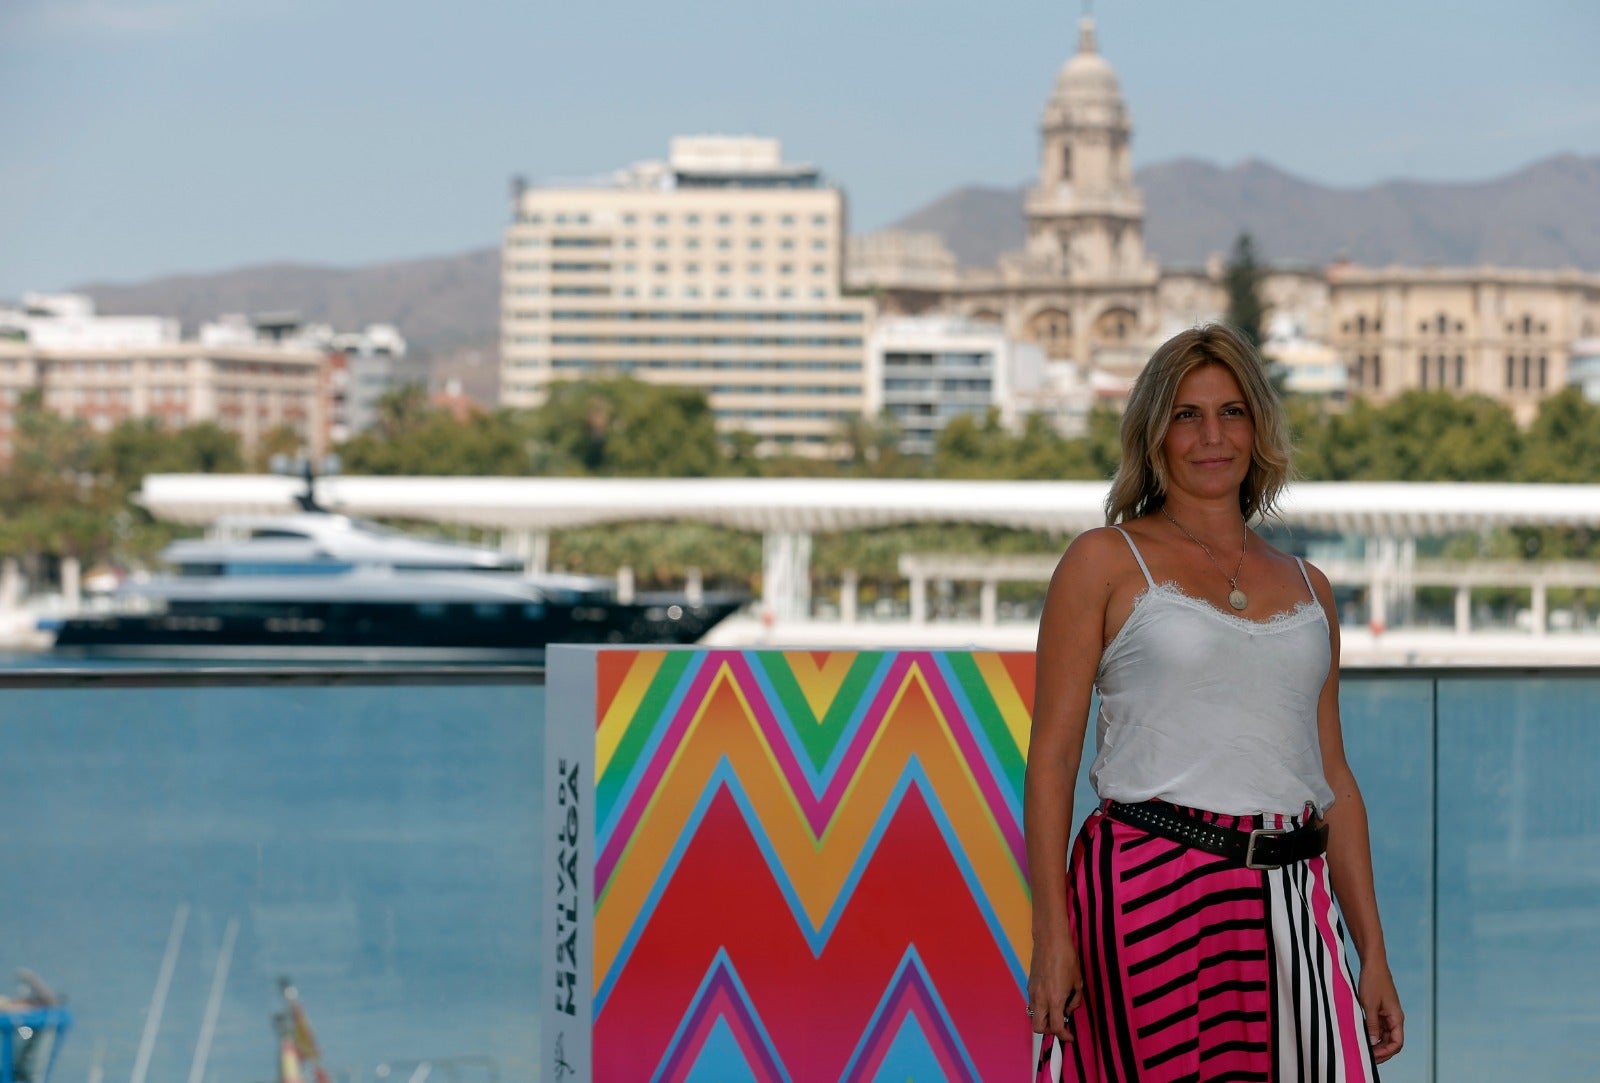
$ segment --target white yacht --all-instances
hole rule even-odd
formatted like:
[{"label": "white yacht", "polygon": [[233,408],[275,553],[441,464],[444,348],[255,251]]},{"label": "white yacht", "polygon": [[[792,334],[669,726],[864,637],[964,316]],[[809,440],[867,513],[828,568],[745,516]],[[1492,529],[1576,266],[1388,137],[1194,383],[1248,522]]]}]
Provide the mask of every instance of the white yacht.
[{"label": "white yacht", "polygon": [[188,658],[289,661],[541,662],[548,643],[687,643],[696,641],[745,600],[735,595],[643,594],[631,601],[619,601],[613,580],[593,577],[525,573],[521,561],[489,548],[425,539],[320,508],[308,494],[298,514],[219,519],[205,538],[175,541],[161,555],[175,571],[121,586],[114,613],[75,616],[62,622],[54,645],[57,652],[97,657]]}]

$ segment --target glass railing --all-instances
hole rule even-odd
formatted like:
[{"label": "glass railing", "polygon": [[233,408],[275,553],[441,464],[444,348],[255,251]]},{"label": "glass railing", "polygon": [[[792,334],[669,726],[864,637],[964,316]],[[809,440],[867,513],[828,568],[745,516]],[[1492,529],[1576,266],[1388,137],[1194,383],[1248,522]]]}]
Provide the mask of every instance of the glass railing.
[{"label": "glass railing", "polygon": [[0,784],[6,828],[0,836],[0,973],[26,966],[68,1002],[74,1016],[52,1079],[240,1082],[280,1078],[277,1016],[290,1010],[279,983],[291,980],[330,1080],[536,1080],[540,845],[543,681],[539,671],[287,673],[266,670],[241,674],[0,674]]},{"label": "glass railing", "polygon": [[[293,982],[331,1080],[538,1080],[543,678],[537,671],[257,671],[245,673],[0,674],[0,783],[6,828],[0,835],[0,972],[26,966],[67,999],[74,1019],[52,1078],[250,1081],[277,1077],[284,978]],[[1407,1008],[1407,1050],[1383,1071],[1386,1082],[1520,1079],[1577,1083],[1600,1075],[1600,872],[1600,670],[1346,672],[1342,698],[1347,747],[1370,809],[1378,884],[1391,960]]]}]

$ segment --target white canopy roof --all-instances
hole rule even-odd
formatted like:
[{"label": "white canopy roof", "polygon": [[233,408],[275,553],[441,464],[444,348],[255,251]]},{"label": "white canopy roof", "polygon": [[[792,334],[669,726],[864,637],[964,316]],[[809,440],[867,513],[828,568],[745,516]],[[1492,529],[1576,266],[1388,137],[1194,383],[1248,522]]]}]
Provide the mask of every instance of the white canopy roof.
[{"label": "white canopy roof", "polygon": [[[831,479],[688,479],[376,477],[338,476],[318,480],[316,493],[323,506],[344,513],[460,524],[511,531],[543,531],[636,520],[697,520],[750,531],[828,532],[915,522],[968,522],[1072,533],[1103,524],[1106,482]],[[1600,485],[1324,482],[1293,485],[1282,504],[1282,517],[1289,525],[1363,535],[1422,535],[1496,527],[1545,525],[1600,527]],[[226,514],[289,513],[305,483],[281,475],[195,475],[147,476],[138,499],[155,517],[202,525]]]}]

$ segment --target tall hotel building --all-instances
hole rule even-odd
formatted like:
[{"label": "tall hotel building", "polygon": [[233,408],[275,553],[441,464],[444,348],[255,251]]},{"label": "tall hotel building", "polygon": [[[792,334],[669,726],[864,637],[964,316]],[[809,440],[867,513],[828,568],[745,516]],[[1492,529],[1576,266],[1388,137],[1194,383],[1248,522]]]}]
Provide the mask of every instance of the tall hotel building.
[{"label": "tall hotel building", "polygon": [[840,294],[845,218],[843,195],[808,165],[785,163],[777,140],[722,137],[674,138],[668,161],[636,164],[603,184],[519,187],[503,253],[501,400],[505,406],[537,406],[553,381],[627,374],[655,383],[705,390],[721,432],[747,431],[757,438],[759,451],[824,456],[836,450],[844,421],[862,414],[865,348],[872,316],[872,302]]}]

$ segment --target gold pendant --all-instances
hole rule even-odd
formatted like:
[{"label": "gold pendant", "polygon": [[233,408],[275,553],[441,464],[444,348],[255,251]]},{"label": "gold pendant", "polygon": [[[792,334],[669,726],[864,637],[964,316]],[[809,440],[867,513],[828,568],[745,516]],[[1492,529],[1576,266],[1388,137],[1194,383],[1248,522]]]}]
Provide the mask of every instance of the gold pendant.
[{"label": "gold pendant", "polygon": [[1243,611],[1246,607],[1248,603],[1248,599],[1245,593],[1235,587],[1231,592],[1228,598],[1229,604],[1237,611]]}]

